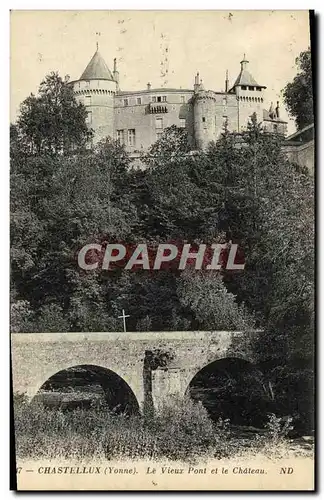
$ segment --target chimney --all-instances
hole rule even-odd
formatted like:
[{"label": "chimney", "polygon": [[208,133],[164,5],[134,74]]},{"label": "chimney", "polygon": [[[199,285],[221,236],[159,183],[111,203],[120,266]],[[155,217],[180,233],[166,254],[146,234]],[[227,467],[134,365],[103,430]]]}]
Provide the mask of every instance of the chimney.
[{"label": "chimney", "polygon": [[198,89],[199,91],[199,72],[197,72],[196,76],[195,74],[194,87],[194,88],[195,93]]},{"label": "chimney", "polygon": [[275,119],[275,111],[273,106],[273,102],[272,101],[269,109],[269,116],[271,120]]},{"label": "chimney", "polygon": [[147,83],[147,90],[150,91],[151,89],[151,83],[149,83],[151,82]]},{"label": "chimney", "polygon": [[228,70],[226,70],[226,74],[225,85],[225,91],[227,94],[229,87],[229,83],[228,74]]},{"label": "chimney", "polygon": [[278,119],[280,118],[280,114],[279,101],[277,101],[277,105],[275,110],[276,112],[276,118]]},{"label": "chimney", "polygon": [[114,81],[116,82],[117,90],[119,90],[119,73],[117,69],[117,60],[118,59],[114,58],[113,65],[113,73]]}]

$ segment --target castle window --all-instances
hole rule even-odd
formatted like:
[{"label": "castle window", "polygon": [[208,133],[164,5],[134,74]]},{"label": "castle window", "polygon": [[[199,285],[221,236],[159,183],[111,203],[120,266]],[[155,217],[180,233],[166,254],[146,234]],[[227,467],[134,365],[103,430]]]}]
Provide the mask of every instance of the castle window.
[{"label": "castle window", "polygon": [[155,125],[156,129],[163,129],[163,121],[162,117],[156,117],[155,121]]},{"label": "castle window", "polygon": [[89,111],[88,110],[86,118],[86,122],[87,124],[91,124],[92,122],[92,113],[93,112]]},{"label": "castle window", "polygon": [[227,104],[227,99],[225,96],[223,99],[223,106],[226,106]]},{"label": "castle window", "polygon": [[167,102],[167,96],[162,96],[162,102]]},{"label": "castle window", "polygon": [[262,88],[260,87],[256,87],[257,92],[258,91],[262,91]]},{"label": "castle window", "polygon": [[128,145],[131,146],[135,146],[135,129],[129,129],[128,132]]},{"label": "castle window", "polygon": [[117,131],[117,140],[119,144],[124,144],[124,130],[122,129],[118,130]]},{"label": "castle window", "polygon": [[254,91],[255,87],[254,86],[250,86],[247,88],[251,91]]},{"label": "castle window", "polygon": [[128,99],[124,99],[123,102],[124,106],[128,106]]},{"label": "castle window", "polygon": [[162,100],[161,96],[158,96],[157,98],[157,102],[161,102]]},{"label": "castle window", "polygon": [[156,96],[152,96],[152,102],[155,103],[157,102],[157,100]]},{"label": "castle window", "polygon": [[186,120],[184,119],[180,119],[180,126],[179,124],[180,128],[185,128],[186,122]]},{"label": "castle window", "polygon": [[86,97],[85,95],[85,106],[90,106],[91,104],[91,96],[87,95]]},{"label": "castle window", "polygon": [[137,100],[137,104],[139,105],[143,104],[142,103],[141,97],[138,97]]},{"label": "castle window", "polygon": [[163,132],[161,131],[157,132],[156,133],[156,140],[160,140],[163,134]]},{"label": "castle window", "polygon": [[202,117],[202,122],[205,123],[206,121],[205,117]]},{"label": "castle window", "polygon": [[180,101],[181,103],[185,103],[185,96],[180,96]]},{"label": "castle window", "polygon": [[242,90],[246,90],[247,88],[247,87],[242,85],[241,89],[242,87]]}]

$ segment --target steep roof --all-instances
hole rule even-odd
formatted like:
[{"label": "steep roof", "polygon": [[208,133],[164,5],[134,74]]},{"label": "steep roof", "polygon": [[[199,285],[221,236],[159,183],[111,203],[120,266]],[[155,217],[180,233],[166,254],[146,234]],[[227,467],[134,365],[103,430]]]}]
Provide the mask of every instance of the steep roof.
[{"label": "steep roof", "polygon": [[234,86],[241,85],[251,86],[255,86],[260,87],[260,86],[252,76],[246,69],[241,69],[241,70],[234,84]]},{"label": "steep roof", "polygon": [[232,88],[233,89],[237,86],[251,86],[255,87],[266,88],[265,86],[259,85],[250,73],[246,68],[246,67],[249,62],[245,57],[245,53],[243,59],[240,63],[241,65],[241,69],[239,74]]},{"label": "steep roof", "polygon": [[81,76],[79,80],[93,80],[97,79],[102,80],[110,80],[114,81],[112,74],[104,60],[97,49],[95,53],[84,71]]}]

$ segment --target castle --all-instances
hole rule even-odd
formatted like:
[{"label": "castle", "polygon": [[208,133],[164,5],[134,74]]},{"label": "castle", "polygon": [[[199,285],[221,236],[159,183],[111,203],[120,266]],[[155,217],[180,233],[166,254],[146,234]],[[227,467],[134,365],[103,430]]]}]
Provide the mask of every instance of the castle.
[{"label": "castle", "polygon": [[134,156],[149,149],[152,144],[161,137],[164,129],[173,125],[187,129],[192,150],[205,148],[209,142],[217,140],[226,121],[229,131],[240,132],[246,127],[251,114],[256,113],[257,119],[266,130],[286,135],[286,122],[280,119],[279,101],[274,109],[272,102],[269,110],[264,109],[265,102],[264,93],[266,86],[258,84],[247,69],[248,63],[244,54],[239,74],[233,85],[229,85],[228,73],[226,71],[225,91],[206,90],[197,72],[192,89],[160,88],[152,88],[149,82],[145,90],[125,91],[120,89],[119,74],[115,58],[112,73],[99,52],[97,43],[97,50],[79,79],[70,83],[73,87],[75,98],[86,106],[87,112],[87,121],[89,128],[93,129],[95,142],[109,136],[124,144],[128,152]]}]

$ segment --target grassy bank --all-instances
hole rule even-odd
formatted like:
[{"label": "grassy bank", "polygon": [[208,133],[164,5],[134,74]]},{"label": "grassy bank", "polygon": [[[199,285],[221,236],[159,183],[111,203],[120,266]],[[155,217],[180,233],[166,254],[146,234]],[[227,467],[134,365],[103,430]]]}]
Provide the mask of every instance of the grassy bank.
[{"label": "grassy bank", "polygon": [[[218,458],[236,457],[247,453],[282,456],[286,453],[288,445],[286,437],[291,427],[289,419],[284,420],[271,416],[266,429],[261,433],[255,433],[246,437],[232,431],[229,421],[212,422],[203,406],[188,399],[180,401],[175,399],[168,402],[153,416],[146,418],[135,416],[117,415],[108,411],[103,405],[87,409],[75,409],[71,411],[48,410],[40,403],[28,404],[25,398],[16,396],[14,406],[16,445],[17,459],[50,459],[54,458],[77,459],[102,459],[115,460],[128,458],[157,460],[161,459],[195,461],[201,457]],[[300,453],[311,454],[306,449]]]}]

